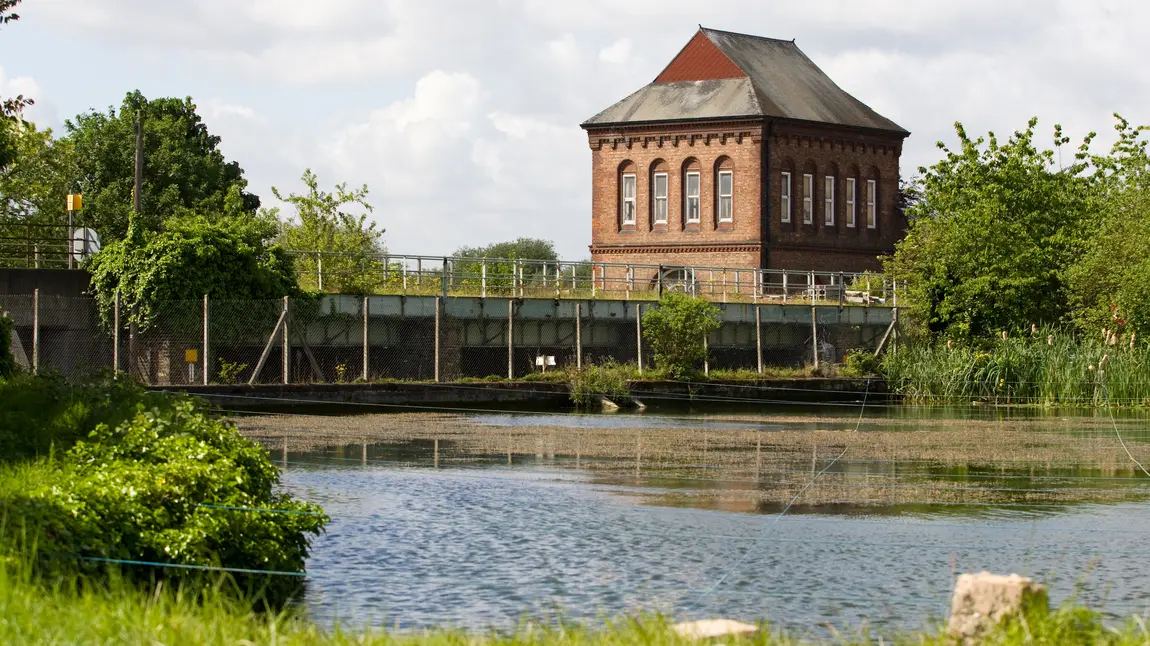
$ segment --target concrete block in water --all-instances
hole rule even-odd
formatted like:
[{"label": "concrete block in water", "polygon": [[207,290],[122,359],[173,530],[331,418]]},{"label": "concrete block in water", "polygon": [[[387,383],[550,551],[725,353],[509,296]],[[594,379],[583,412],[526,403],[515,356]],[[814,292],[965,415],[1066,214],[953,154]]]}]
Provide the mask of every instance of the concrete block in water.
[{"label": "concrete block in water", "polygon": [[690,639],[703,639],[734,636],[749,635],[759,631],[756,626],[727,619],[709,619],[675,624],[672,628],[678,635]]},{"label": "concrete block in water", "polygon": [[948,625],[948,635],[969,642],[980,637],[1008,618],[1039,608],[1045,609],[1048,604],[1046,587],[1016,573],[1009,576],[995,575],[988,572],[982,572],[977,574],[964,574],[959,577],[955,586]]}]

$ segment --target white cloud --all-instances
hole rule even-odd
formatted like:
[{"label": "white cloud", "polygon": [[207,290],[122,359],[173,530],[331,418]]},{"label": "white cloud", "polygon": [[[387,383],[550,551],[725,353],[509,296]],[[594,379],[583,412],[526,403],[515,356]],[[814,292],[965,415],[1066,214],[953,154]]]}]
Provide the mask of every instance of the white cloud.
[{"label": "white cloud", "polygon": [[630,38],[624,37],[607,47],[602,49],[599,54],[600,60],[614,64],[624,64],[628,62],[631,57],[632,49],[632,42]]}]

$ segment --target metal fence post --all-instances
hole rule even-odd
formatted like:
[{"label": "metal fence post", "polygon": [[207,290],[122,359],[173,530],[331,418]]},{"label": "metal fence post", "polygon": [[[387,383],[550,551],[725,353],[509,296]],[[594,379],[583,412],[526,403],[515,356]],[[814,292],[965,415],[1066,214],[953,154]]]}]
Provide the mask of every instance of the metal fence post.
[{"label": "metal fence post", "polygon": [[210,357],[210,339],[209,335],[210,307],[209,297],[206,293],[203,297],[203,320],[202,324],[203,332],[202,353],[203,351],[202,369],[203,373],[202,378],[202,382],[205,386],[209,385],[211,364]]},{"label": "metal fence post", "polygon": [[120,371],[120,292],[118,288],[114,293],[113,312],[113,378],[118,379]]},{"label": "metal fence post", "polygon": [[582,350],[581,327],[581,303],[575,303],[575,328],[576,350],[576,359],[577,369],[582,370]]},{"label": "metal fence post", "polygon": [[816,311],[816,307],[812,304],[811,313],[812,339],[813,359],[814,370],[818,370],[820,366],[820,361],[818,347],[817,315]]},{"label": "metal fence post", "polygon": [[323,256],[322,252],[317,252],[317,264],[318,286],[318,290],[323,293]]},{"label": "metal fence post", "polygon": [[704,334],[703,340],[704,352],[704,375],[709,377],[709,342],[708,335]]},{"label": "metal fence post", "polygon": [[838,300],[840,309],[845,305],[845,295],[846,287],[844,281],[844,274],[840,271],[838,274],[838,278],[839,296]]},{"label": "metal fence post", "polygon": [[642,341],[642,327],[641,322],[642,308],[642,304],[637,302],[636,305],[636,327],[637,349],[637,354],[638,372],[640,376],[643,374]]},{"label": "metal fence post", "polygon": [[362,378],[366,383],[369,379],[369,297],[365,296],[363,300],[363,336],[362,359]]},{"label": "metal fence post", "polygon": [[444,257],[442,263],[441,281],[442,285],[442,296],[446,297],[448,293],[449,285],[448,270],[449,272],[449,261],[447,257]]},{"label": "metal fence post", "polygon": [[816,298],[815,285],[815,274],[813,270],[808,273],[808,284],[810,300],[812,307],[815,303]]},{"label": "metal fence post", "polygon": [[486,299],[487,295],[487,266],[485,258],[481,263],[481,297]]},{"label": "metal fence post", "polygon": [[783,292],[782,301],[785,306],[788,301],[788,295],[789,291],[788,282],[788,273],[784,269],[782,276],[782,288]]},{"label": "metal fence post", "polygon": [[282,346],[282,376],[284,385],[290,384],[290,363],[289,316],[289,297],[283,296],[283,305]]},{"label": "metal fence post", "polygon": [[442,297],[437,296],[435,301],[434,322],[434,382],[440,382],[440,329],[441,307]]},{"label": "metal fence post", "polygon": [[513,298],[508,298],[507,343],[507,357],[508,379],[514,379],[514,352],[513,345],[514,313],[514,302]]},{"label": "metal fence post", "polygon": [[757,364],[758,373],[761,374],[764,372],[761,327],[761,305],[755,305],[755,312],[756,338]]},{"label": "metal fence post", "polygon": [[32,373],[37,376],[39,370],[40,340],[39,312],[40,292],[39,288],[33,289],[33,306],[32,357]]},{"label": "metal fence post", "polygon": [[657,286],[657,295],[661,300],[663,293],[663,279],[664,269],[663,265],[659,265],[658,269]]}]

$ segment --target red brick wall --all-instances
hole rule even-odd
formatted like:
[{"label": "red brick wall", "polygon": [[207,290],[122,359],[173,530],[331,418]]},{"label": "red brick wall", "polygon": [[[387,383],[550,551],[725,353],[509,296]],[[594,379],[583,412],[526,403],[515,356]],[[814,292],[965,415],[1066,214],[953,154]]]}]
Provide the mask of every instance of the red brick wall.
[{"label": "red brick wall", "polygon": [[[775,124],[769,139],[770,172],[768,205],[769,233],[767,264],[768,268],[826,271],[849,271],[876,270],[880,267],[876,257],[889,252],[905,232],[905,219],[896,215],[901,139],[896,136],[873,135],[821,127]],[[814,175],[813,224],[803,224],[803,176],[806,171]],[[866,183],[869,178],[877,181],[877,227],[869,230],[866,223]],[[835,176],[835,222],[832,227],[825,224],[824,182],[826,174]],[[790,224],[782,222],[781,175],[785,169],[791,172],[792,216]],[[856,227],[847,227],[847,176],[856,177]]]},{"label": "red brick wall", "polygon": [[[591,131],[589,135],[592,151],[592,256],[595,261],[646,264],[666,264],[758,267],[760,258],[762,208],[761,195],[761,125],[756,123],[668,126],[657,129],[630,129],[626,132]],[[622,166],[633,163],[637,178],[635,226],[622,225],[620,179]],[[666,226],[653,223],[652,169],[662,163],[668,171],[668,219]],[[717,170],[725,158],[733,173],[733,222],[718,222]],[[685,222],[685,167],[692,159],[697,163],[700,174],[700,223]],[[618,255],[624,246],[627,254]]]}]

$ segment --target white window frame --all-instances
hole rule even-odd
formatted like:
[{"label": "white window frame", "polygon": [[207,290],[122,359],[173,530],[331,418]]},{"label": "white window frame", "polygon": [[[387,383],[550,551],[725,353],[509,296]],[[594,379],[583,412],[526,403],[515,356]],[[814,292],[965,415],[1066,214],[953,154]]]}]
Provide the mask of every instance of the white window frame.
[{"label": "white window frame", "polygon": [[850,177],[845,181],[847,182],[846,195],[846,226],[849,228],[856,228],[856,193],[857,187],[855,178]]},{"label": "white window frame", "polygon": [[[685,221],[688,223],[698,224],[701,220],[701,173],[698,171],[690,171],[686,173],[686,179],[684,188],[685,200],[684,211],[685,209]],[[691,193],[691,183],[693,177],[695,184],[695,191],[693,195]]]},{"label": "white window frame", "polygon": [[813,174],[803,174],[803,224],[813,224],[813,193],[814,189],[813,178]]},{"label": "white window frame", "polygon": [[824,179],[824,225],[831,227],[835,226],[835,185],[836,177],[832,175],[827,175]]},{"label": "white window frame", "polygon": [[781,187],[780,191],[781,199],[781,223],[790,223],[792,220],[792,190],[792,176],[790,172],[784,171],[781,174]]},{"label": "white window frame", "polygon": [[877,182],[874,180],[867,180],[867,194],[866,198],[867,220],[867,229],[877,229]]},{"label": "white window frame", "polygon": [[[653,173],[652,180],[652,220],[653,224],[667,225],[669,217],[668,210],[669,178],[668,173],[665,172]],[[663,194],[659,196],[659,183],[661,179],[663,183]]]},{"label": "white window frame", "polygon": [[[621,215],[621,221],[623,225],[635,225],[637,221],[636,199],[637,189],[637,175],[633,173],[627,173],[622,175],[622,180],[620,188],[622,212]],[[627,196],[627,187],[629,181],[632,189],[630,197]]]},{"label": "white window frame", "polygon": [[[725,223],[733,222],[733,195],[734,191],[733,178],[733,171],[729,170],[720,170],[718,174],[718,182],[716,187],[716,191],[718,195],[718,221]],[[722,193],[723,175],[729,176],[729,193],[725,195]],[[729,208],[724,209],[724,201]]]}]

